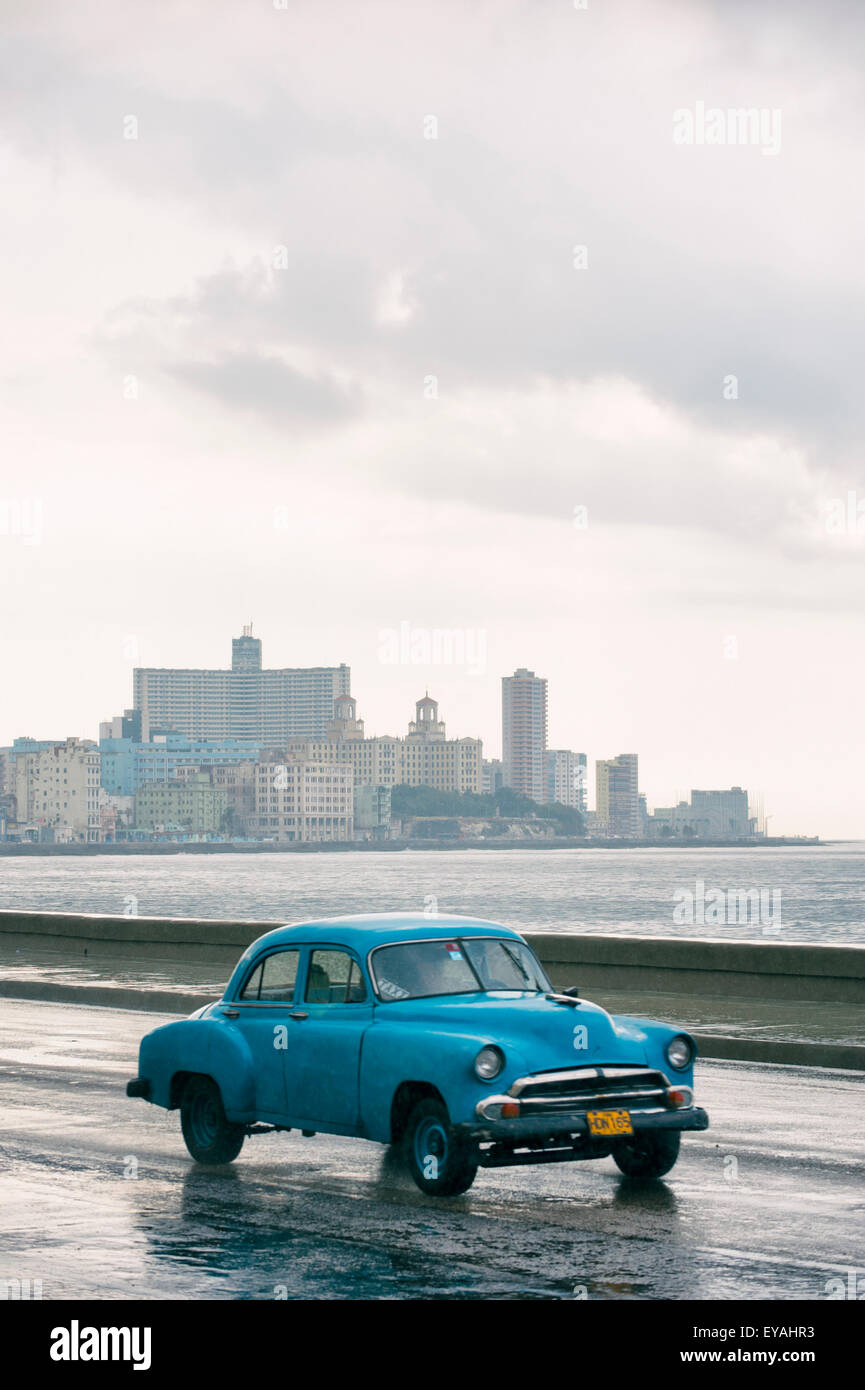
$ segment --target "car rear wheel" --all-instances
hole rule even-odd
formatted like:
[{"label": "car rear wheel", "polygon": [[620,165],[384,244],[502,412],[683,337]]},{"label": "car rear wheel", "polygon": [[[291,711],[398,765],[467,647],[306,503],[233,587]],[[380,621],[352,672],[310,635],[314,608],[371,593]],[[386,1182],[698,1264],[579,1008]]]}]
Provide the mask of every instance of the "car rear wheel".
[{"label": "car rear wheel", "polygon": [[630,1139],[617,1141],[612,1147],[612,1155],[618,1167],[626,1176],[642,1178],[660,1177],[670,1171],[676,1162],[679,1154],[681,1134],[676,1129],[666,1131],[637,1133]]},{"label": "car rear wheel", "polygon": [[198,1162],[204,1164],[225,1164],[234,1160],[241,1150],[245,1136],[244,1126],[229,1121],[226,1117],[219,1088],[211,1078],[203,1076],[192,1076],[186,1084],[181,1103],[181,1124],[184,1140],[191,1156]]},{"label": "car rear wheel", "polygon": [[418,1102],[410,1112],[404,1135],[404,1152],[412,1178],[421,1191],[429,1195],[454,1196],[466,1191],[474,1181],[479,1164],[479,1146],[453,1130],[445,1107],[440,1101],[430,1098]]}]

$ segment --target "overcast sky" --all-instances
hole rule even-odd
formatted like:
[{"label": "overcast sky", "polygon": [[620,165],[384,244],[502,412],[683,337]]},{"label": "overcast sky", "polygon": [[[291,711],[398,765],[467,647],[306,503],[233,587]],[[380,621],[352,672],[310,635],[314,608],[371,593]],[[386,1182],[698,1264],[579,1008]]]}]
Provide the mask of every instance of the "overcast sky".
[{"label": "overcast sky", "polygon": [[[487,756],[500,754],[500,676],[525,665],[550,679],[550,743],[598,758],[636,750],[650,808],[702,788],[741,784],[762,797],[772,830],[865,839],[863,325],[865,7],[852,4],[603,0],[433,4],[214,0],[166,3],[4,0],[0,54],[2,347],[0,738],[97,736],[99,722],[131,704],[133,665],[228,666],[231,636],[252,619],[268,666],[347,663],[369,733],[401,732],[428,687],[452,735],[482,735]],[[385,633],[406,623],[420,635],[458,629],[471,659],[461,664],[388,663]],[[753,127],[725,121],[739,107],[762,113]]]}]

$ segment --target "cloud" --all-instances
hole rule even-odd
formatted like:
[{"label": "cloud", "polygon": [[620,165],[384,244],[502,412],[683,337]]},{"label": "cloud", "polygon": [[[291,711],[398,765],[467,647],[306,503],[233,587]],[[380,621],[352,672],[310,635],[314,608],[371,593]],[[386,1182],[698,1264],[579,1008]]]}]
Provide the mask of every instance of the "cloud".
[{"label": "cloud", "polygon": [[313,377],[302,374],[277,357],[240,353],[225,356],[217,361],[194,361],[168,365],[163,369],[173,378],[209,395],[224,406],[254,411],[266,415],[271,421],[329,425],[343,423],[360,413],[360,400],[357,392],[347,391],[334,381],[324,376]]}]

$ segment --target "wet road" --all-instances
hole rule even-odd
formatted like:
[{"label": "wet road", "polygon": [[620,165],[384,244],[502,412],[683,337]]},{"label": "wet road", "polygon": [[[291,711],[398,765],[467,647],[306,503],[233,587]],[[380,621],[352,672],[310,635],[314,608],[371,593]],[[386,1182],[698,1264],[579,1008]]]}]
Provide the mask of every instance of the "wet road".
[{"label": "wet road", "polygon": [[137,1071],[137,1040],[166,1015],[0,1000],[0,1197],[0,1280],[40,1280],[43,1298],[318,1298],[787,1299],[822,1298],[857,1276],[865,1293],[865,1076],[801,1068],[703,1062],[698,1073],[698,1098],[711,1113],[711,1130],[684,1138],[682,1158],[665,1181],[641,1184],[622,1179],[612,1161],[481,1172],[469,1194],[450,1201],[421,1196],[388,1150],[357,1140],[272,1134],[248,1140],[236,1164],[214,1172],[194,1167],[182,1143],[178,1116],[124,1097],[125,1081]]}]

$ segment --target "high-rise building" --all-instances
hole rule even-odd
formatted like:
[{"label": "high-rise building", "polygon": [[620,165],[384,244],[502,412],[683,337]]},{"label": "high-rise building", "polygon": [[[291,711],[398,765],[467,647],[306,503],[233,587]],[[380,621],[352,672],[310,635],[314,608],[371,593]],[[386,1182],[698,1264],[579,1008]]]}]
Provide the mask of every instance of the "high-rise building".
[{"label": "high-rise building", "polygon": [[547,680],[524,668],[515,671],[513,676],[502,678],[503,784],[540,802],[545,800],[546,777],[545,756],[547,749]]},{"label": "high-rise building", "polygon": [[232,670],[236,672],[259,672],[262,668],[262,647],[261,640],[252,636],[252,623],[243,627],[241,636],[232,639]]},{"label": "high-rise building", "polygon": [[573,752],[569,750],[548,750],[545,757],[546,780],[545,801],[563,804],[584,813],[587,808],[587,759],[585,754]]},{"label": "high-rise building", "polygon": [[597,832],[605,836],[639,839],[643,834],[643,825],[640,813],[638,782],[638,754],[623,754],[613,759],[596,762],[596,802]]},{"label": "high-rise building", "polygon": [[335,697],[350,692],[349,666],[306,668],[261,669],[261,643],[247,626],[240,637],[232,640],[232,669],[135,668],[133,675],[134,705],[141,718],[140,737],[147,742],[153,730],[172,730],[198,739],[247,739],[269,748],[282,748],[289,737],[322,737],[333,714]]}]

